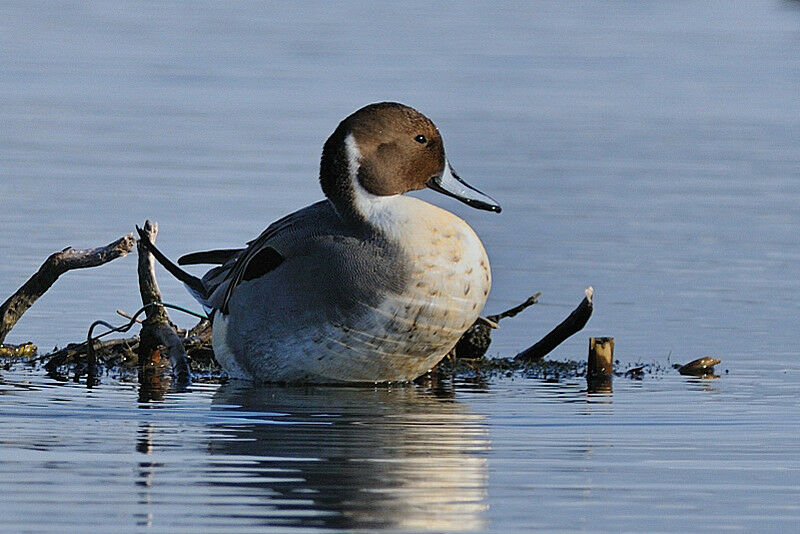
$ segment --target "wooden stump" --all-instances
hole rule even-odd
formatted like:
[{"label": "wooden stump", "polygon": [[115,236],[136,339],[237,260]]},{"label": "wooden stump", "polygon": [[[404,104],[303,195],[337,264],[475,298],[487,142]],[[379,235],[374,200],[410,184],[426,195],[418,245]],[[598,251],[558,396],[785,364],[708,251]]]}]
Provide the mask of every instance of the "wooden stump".
[{"label": "wooden stump", "polygon": [[[139,356],[140,372],[142,377],[154,372],[162,373],[165,369],[168,363],[162,359],[160,347],[164,347],[173,374],[179,387],[187,385],[191,378],[190,370],[184,346],[171,324],[165,308],[159,304],[162,297],[155,277],[154,258],[145,245],[139,241],[136,246],[139,256],[138,269],[140,293],[144,305],[151,305],[146,312],[146,318],[143,322],[138,352]],[[158,225],[147,220],[143,232],[154,242],[158,231]],[[147,383],[154,382],[151,378]]]},{"label": "wooden stump", "polygon": [[612,393],[612,388],[613,367],[614,353],[614,337],[592,337],[589,341],[589,350],[587,366],[587,381],[589,393]]},{"label": "wooden stump", "polygon": [[596,338],[592,337],[589,341],[589,348],[587,376],[609,376],[613,375],[613,363],[614,341],[614,337],[600,337]]}]

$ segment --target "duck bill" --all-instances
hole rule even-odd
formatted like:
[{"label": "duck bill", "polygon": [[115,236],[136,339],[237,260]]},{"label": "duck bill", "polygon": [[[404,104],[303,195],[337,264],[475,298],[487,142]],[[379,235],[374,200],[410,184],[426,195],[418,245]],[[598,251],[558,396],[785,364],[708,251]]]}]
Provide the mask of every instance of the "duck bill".
[{"label": "duck bill", "polygon": [[449,163],[446,160],[444,170],[441,175],[434,176],[427,182],[427,186],[436,191],[457,199],[474,208],[500,213],[501,209],[500,205],[492,198],[471,186],[462,180],[452,169]]}]

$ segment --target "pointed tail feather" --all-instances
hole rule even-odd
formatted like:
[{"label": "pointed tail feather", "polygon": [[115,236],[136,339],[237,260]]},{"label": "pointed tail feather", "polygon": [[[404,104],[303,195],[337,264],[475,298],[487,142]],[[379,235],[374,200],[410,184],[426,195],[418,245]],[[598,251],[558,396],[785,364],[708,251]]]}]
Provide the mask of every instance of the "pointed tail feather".
[{"label": "pointed tail feather", "polygon": [[168,258],[150,241],[149,237],[140,227],[136,226],[136,229],[139,234],[141,241],[145,246],[153,255],[158,262],[167,269],[167,271],[185,284],[187,288],[196,300],[202,305],[207,306],[208,291],[203,284],[200,278],[194,276],[182,269]]},{"label": "pointed tail feather", "polygon": [[240,249],[225,249],[213,250],[191,253],[180,257],[177,261],[178,265],[212,264],[222,265],[231,258],[245,249],[238,248]]}]

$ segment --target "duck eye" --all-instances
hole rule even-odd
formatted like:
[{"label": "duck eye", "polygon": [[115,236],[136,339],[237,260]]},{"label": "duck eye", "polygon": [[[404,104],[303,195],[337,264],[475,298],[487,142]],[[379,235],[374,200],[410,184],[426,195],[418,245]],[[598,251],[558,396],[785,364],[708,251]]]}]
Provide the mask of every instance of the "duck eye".
[{"label": "duck eye", "polygon": [[419,134],[421,135],[418,135],[413,139],[417,142],[421,144],[423,144],[427,143],[427,138],[423,135]]}]

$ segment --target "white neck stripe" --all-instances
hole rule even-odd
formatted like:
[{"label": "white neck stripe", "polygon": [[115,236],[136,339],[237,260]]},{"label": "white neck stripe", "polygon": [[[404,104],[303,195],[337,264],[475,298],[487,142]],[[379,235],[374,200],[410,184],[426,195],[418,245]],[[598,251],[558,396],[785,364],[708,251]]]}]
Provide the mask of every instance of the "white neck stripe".
[{"label": "white neck stripe", "polygon": [[349,177],[353,194],[352,197],[353,207],[356,213],[368,223],[387,234],[393,234],[396,230],[396,206],[406,198],[401,195],[389,195],[383,196],[372,194],[363,187],[357,178],[361,163],[361,154],[353,135],[349,134],[344,140],[347,156]]}]

